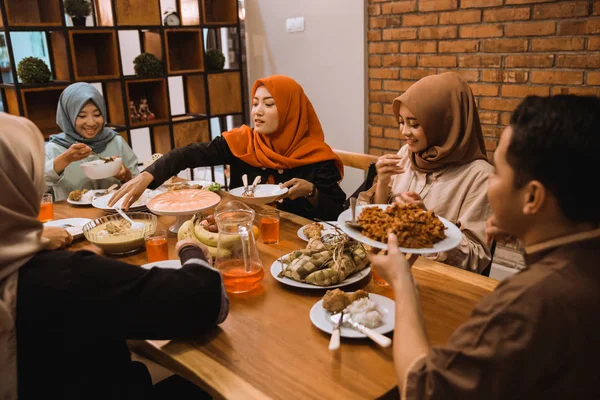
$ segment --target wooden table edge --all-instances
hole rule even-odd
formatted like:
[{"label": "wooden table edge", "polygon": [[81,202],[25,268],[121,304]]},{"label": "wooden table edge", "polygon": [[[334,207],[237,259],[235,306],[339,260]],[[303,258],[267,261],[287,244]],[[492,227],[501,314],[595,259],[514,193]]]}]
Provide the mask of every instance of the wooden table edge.
[{"label": "wooden table edge", "polygon": [[151,340],[130,340],[128,343],[131,350],[173,371],[200,387],[212,396],[219,399],[234,399],[232,400],[272,399],[238,375],[208,356],[200,352],[194,352],[194,361],[202,365],[201,369],[195,368],[183,360],[174,358],[161,350],[161,346]]}]

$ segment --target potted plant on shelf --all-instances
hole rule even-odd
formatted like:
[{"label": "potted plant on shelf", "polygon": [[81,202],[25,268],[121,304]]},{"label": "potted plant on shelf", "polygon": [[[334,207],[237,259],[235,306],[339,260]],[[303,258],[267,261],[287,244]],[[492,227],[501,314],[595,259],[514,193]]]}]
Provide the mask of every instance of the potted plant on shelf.
[{"label": "potted plant on shelf", "polygon": [[163,68],[162,64],[153,54],[147,53],[143,53],[134,58],[134,70],[136,75],[140,77],[155,77],[163,75]]},{"label": "potted plant on shelf", "polygon": [[39,58],[35,57],[26,57],[20,61],[17,67],[17,73],[19,77],[24,84],[36,84],[49,82],[52,76],[51,72],[45,62]]},{"label": "potted plant on shelf", "polygon": [[86,0],[64,0],[65,12],[70,15],[74,26],[85,26],[86,17],[90,15],[92,8],[90,3]]},{"label": "potted plant on shelf", "polygon": [[225,58],[223,54],[220,50],[216,49],[211,49],[206,52],[207,68],[210,71],[222,71],[224,67],[225,62]]}]

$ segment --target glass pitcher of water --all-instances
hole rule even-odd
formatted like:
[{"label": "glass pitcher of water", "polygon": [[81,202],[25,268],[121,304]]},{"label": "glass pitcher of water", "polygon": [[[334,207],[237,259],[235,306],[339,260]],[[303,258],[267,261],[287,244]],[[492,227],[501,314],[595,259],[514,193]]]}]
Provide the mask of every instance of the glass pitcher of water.
[{"label": "glass pitcher of water", "polygon": [[253,225],[255,211],[242,202],[234,200],[227,200],[216,207],[214,214],[219,232],[217,255],[215,261],[215,266],[222,274],[225,288],[228,293],[241,293],[250,291],[259,286],[264,274],[262,263],[260,259],[254,236]]}]

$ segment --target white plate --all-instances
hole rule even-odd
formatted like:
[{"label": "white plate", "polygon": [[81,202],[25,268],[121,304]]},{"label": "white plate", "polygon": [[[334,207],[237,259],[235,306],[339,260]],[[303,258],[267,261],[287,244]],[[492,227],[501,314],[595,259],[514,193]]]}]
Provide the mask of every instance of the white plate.
[{"label": "white plate", "polygon": [[[369,293],[369,297],[373,302],[377,304],[378,311],[381,313],[384,324],[372,330],[382,334],[388,333],[394,330],[395,324],[395,304],[394,300],[388,298],[377,294]],[[324,309],[322,305],[322,300],[317,301],[310,310],[310,318],[312,323],[318,328],[327,333],[331,334],[333,330],[333,325],[330,319],[332,313]],[[340,332],[340,337],[351,338],[366,338],[367,336],[351,327],[342,326]]]},{"label": "white plate", "polygon": [[202,185],[204,189],[205,188],[213,184],[214,184],[214,182],[203,180],[195,180],[191,181],[187,181],[174,183],[167,185],[164,184],[155,189],[157,191],[164,192],[168,191],[168,187],[172,186],[176,186],[181,183],[181,184],[198,185]]},{"label": "white plate", "polygon": [[54,226],[61,227],[66,224],[73,225],[73,227],[69,227],[65,228],[73,237],[75,240],[83,236],[82,227],[86,224],[91,221],[91,219],[85,218],[68,218],[64,219],[55,220],[44,223],[45,226]]},{"label": "white plate", "polygon": [[[285,277],[278,277],[278,275],[282,269],[282,264],[278,259],[272,263],[270,270],[272,276],[278,281],[286,285],[300,288],[309,289],[329,289],[342,287],[350,285],[359,281],[369,274],[372,268],[369,266],[347,278],[340,283],[334,285],[326,286],[320,286],[307,283],[299,282],[289,278]],[[282,258],[286,256],[285,254]]]},{"label": "white plate", "polygon": [[[434,244],[432,248],[411,248],[399,247],[399,250],[404,253],[421,254],[431,254],[450,250],[456,247],[460,244],[462,237],[462,233],[458,227],[449,221],[439,216],[438,217],[447,229],[445,230],[446,238],[439,242]],[[352,221],[351,209],[347,209],[338,216],[338,226],[350,237],[362,243],[378,249],[387,249],[387,244],[369,238],[363,235],[358,231],[347,226],[344,221]],[[363,208],[374,207],[378,207],[385,210],[390,204],[371,204],[356,207],[356,213],[357,219]]]},{"label": "white plate", "polygon": [[289,188],[280,188],[279,185],[273,184],[258,184],[255,189],[254,197],[245,197],[241,195],[244,191],[244,186],[232,189],[228,192],[234,197],[248,204],[265,204],[272,203],[287,192]]},{"label": "white plate", "polygon": [[[337,221],[329,221],[328,220],[329,224],[325,222],[320,222],[320,223],[324,228],[324,229],[321,233],[321,237],[328,234],[336,234],[337,232],[330,224],[332,224],[336,226],[338,225]],[[297,236],[303,240],[307,241],[309,240],[304,233],[304,228],[309,225],[307,224],[298,229],[297,234]]]},{"label": "white plate", "polygon": [[[141,208],[145,207],[147,202],[155,196],[161,193],[159,192],[155,192],[149,189],[146,189],[140,198],[134,203],[129,207],[129,211],[134,211]],[[92,205],[96,208],[101,209],[105,211],[115,211],[113,207],[109,207],[108,204],[109,201],[116,192],[112,192],[104,196],[96,198],[92,201]],[[124,197],[115,204],[119,206],[122,204]]]},{"label": "white plate", "polygon": [[141,267],[148,270],[154,267],[157,267],[167,269],[180,269],[182,266],[180,260],[166,260],[164,261],[160,261],[148,263],[141,265]]},{"label": "white plate", "polygon": [[[67,198],[67,202],[73,205],[81,205],[79,206],[88,205],[92,205],[92,201],[74,201]],[[107,189],[96,189],[94,190],[87,190],[89,191],[85,194],[89,193],[93,193],[92,196],[92,198],[94,194],[105,191]]]}]

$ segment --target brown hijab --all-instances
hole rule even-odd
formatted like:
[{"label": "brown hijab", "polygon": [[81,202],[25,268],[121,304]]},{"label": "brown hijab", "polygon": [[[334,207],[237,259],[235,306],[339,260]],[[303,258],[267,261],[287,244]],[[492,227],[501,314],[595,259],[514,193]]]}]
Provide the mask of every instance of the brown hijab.
[{"label": "brown hijab", "polygon": [[403,94],[393,100],[393,111],[397,120],[399,116],[400,103],[405,104],[416,117],[423,128],[427,140],[428,148],[418,153],[409,152],[412,165],[416,170],[426,173],[440,170],[449,166],[466,164],[479,159],[487,160],[483,136],[477,109],[473,95],[466,81],[459,74],[452,72],[448,72],[437,75],[428,76],[423,78],[414,84]]},{"label": "brown hijab", "polygon": [[245,125],[222,134],[235,157],[255,167],[265,167],[273,169],[288,169],[328,160],[334,160],[343,178],[343,165],[340,159],[324,141],[324,134],[318,117],[310,101],[299,84],[291,78],[280,75],[275,75],[255,81],[252,91],[253,98],[258,87],[264,85],[273,97],[279,116],[279,123],[277,131],[269,135],[255,134],[253,129]]},{"label": "brown hijab", "polygon": [[0,187],[2,191],[0,198],[0,399],[17,399],[16,333],[15,329],[16,313],[17,271],[39,251],[44,247],[41,236],[43,225],[37,219],[42,195],[45,189],[44,170],[44,143],[42,135],[32,122],[24,118],[16,117],[0,112]]}]

